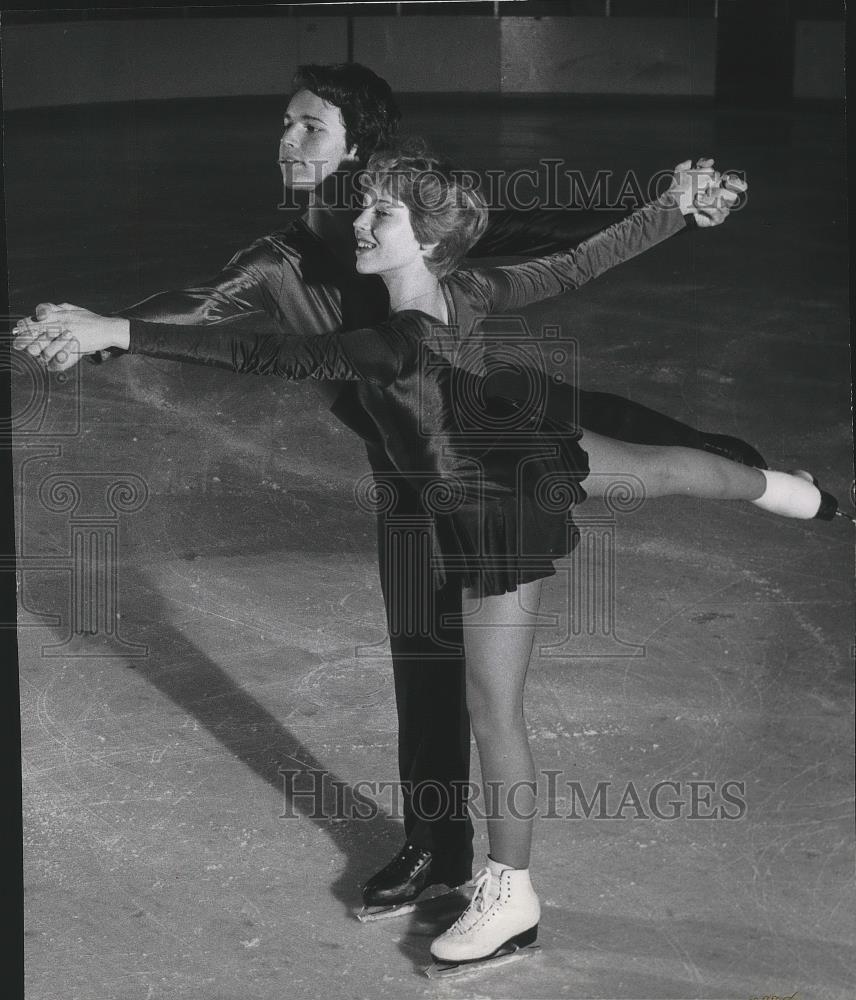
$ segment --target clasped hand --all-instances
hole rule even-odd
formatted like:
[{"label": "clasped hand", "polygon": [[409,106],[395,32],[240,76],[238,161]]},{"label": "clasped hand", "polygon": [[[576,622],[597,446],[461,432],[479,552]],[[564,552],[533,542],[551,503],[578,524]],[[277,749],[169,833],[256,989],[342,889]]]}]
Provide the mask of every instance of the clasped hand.
[{"label": "clasped hand", "polygon": [[41,303],[35,309],[35,319],[21,319],[15,325],[12,345],[14,349],[23,350],[45,363],[50,371],[63,371],[75,365],[83,355],[114,347],[127,348],[129,343],[129,323],[127,319],[103,316],[68,303],[59,304]]},{"label": "clasped hand", "polygon": [[669,192],[677,198],[680,209],[685,216],[693,216],[697,225],[703,228],[717,226],[724,222],[741,197],[748,191],[748,184],[741,178],[733,174],[722,175],[714,169],[714,159],[702,158],[696,161],[696,168],[692,167],[691,159],[684,161],[675,167],[673,180]]}]

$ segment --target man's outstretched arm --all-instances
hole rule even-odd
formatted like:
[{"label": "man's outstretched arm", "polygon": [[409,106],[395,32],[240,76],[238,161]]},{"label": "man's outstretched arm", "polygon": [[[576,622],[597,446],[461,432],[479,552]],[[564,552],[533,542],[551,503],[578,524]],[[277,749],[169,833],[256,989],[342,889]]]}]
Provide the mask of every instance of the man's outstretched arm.
[{"label": "man's outstretched arm", "polygon": [[[281,273],[265,241],[260,240],[239,252],[213,277],[186,288],[165,290],[114,312],[115,316],[158,322],[206,326],[242,317],[258,332],[275,329],[274,319],[275,299],[273,292],[281,282]],[[113,349],[90,354],[89,359],[96,363],[126,352]],[[36,311],[37,318],[41,304]]]},{"label": "man's outstretched arm", "polygon": [[[256,334],[279,332],[309,335],[340,329],[342,313],[339,276],[334,261],[320,251],[312,235],[296,229],[266,236],[235,255],[223,269],[211,279],[183,289],[163,291],[113,313],[117,317],[208,328],[224,325]],[[34,312],[39,320],[56,306],[42,302]],[[111,349],[94,356],[101,359],[126,352]],[[55,360],[50,363],[51,370],[64,370]],[[70,367],[76,360],[71,357],[65,366]]]},{"label": "man's outstretched arm", "polygon": [[535,208],[526,210],[504,209],[491,209],[489,216],[488,229],[468,253],[467,257],[478,258],[525,256],[540,256],[578,245],[595,233],[619,221],[629,213],[623,209],[557,209]]}]

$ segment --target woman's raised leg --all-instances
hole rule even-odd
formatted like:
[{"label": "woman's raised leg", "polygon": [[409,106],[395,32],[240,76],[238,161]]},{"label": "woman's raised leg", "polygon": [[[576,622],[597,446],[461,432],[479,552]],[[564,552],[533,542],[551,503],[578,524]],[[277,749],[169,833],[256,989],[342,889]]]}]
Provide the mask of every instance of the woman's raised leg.
[{"label": "woman's raised leg", "polygon": [[590,475],[582,482],[588,494],[594,496],[603,495],[619,480],[625,489],[635,481],[642,497],[681,495],[703,499],[746,500],[767,511],[793,518],[830,520],[839,512],[836,498],[819,488],[808,473],[761,470],[692,448],[630,444],[584,430],[579,441],[589,456]]},{"label": "woman's raised leg", "polygon": [[590,475],[582,484],[591,496],[601,496],[609,487],[614,478],[631,476],[638,480],[645,496],[684,495],[699,498],[757,500],[766,489],[766,476],[759,470],[693,448],[632,444],[612,439],[584,430],[579,443],[589,456]]}]

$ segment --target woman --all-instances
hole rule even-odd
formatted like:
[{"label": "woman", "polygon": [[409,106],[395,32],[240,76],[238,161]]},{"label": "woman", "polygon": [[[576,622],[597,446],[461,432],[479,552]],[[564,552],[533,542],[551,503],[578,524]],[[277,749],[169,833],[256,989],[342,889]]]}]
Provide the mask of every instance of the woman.
[{"label": "woman", "polygon": [[[454,963],[474,961],[535,940],[541,910],[528,875],[536,781],[523,715],[523,693],[542,581],[576,542],[568,511],[588,495],[603,495],[616,480],[638,482],[648,497],[672,495],[751,501],[765,510],[796,518],[832,518],[838,505],[806,476],[754,469],[749,447],[734,443],[743,465],[698,448],[635,445],[606,438],[573,424],[573,389],[556,387],[538,368],[523,364],[504,388],[492,379],[491,359],[454,334],[478,315],[513,310],[578,286],[681,230],[695,194],[687,169],[679,169],[669,193],[571,251],[508,267],[455,272],[454,267],[484,229],[487,212],[476,194],[458,184],[444,164],[426,154],[402,152],[375,155],[368,163],[365,208],[354,223],[358,272],[381,275],[389,292],[392,314],[388,322],[371,328],[306,338],[253,335],[102,317],[69,305],[45,310],[41,322],[21,321],[15,347],[58,359],[73,348],[85,353],[110,348],[282,377],[351,380],[395,468],[421,491],[435,586],[455,575],[462,587],[468,704],[485,782],[516,791],[514,816],[500,808],[488,820],[489,856],[467,911],[430,946],[436,960]],[[726,190],[711,176],[713,196]]]}]

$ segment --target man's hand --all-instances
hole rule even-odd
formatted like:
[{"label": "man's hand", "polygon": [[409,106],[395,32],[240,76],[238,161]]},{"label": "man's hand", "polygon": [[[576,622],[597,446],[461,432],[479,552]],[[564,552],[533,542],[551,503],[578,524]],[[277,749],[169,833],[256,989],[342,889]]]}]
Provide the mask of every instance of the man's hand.
[{"label": "man's hand", "polygon": [[126,319],[101,316],[88,310],[66,303],[55,305],[51,303],[41,303],[35,308],[36,319],[24,319],[17,322],[14,331],[13,348],[26,351],[44,363],[53,372],[65,371],[79,362],[82,356],[112,347],[127,348],[129,343],[129,323]]},{"label": "man's hand", "polygon": [[676,166],[670,193],[677,198],[679,207],[685,216],[692,216],[698,226],[703,228],[716,226],[724,222],[740,198],[748,189],[747,182],[734,175],[722,175],[714,170],[714,159],[703,158],[698,160],[694,169],[690,160],[684,161]]}]

